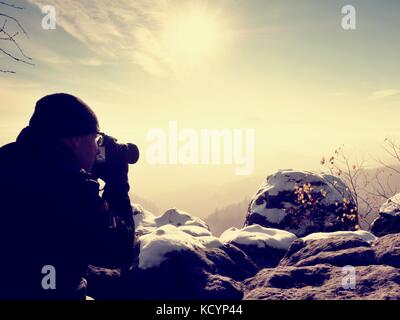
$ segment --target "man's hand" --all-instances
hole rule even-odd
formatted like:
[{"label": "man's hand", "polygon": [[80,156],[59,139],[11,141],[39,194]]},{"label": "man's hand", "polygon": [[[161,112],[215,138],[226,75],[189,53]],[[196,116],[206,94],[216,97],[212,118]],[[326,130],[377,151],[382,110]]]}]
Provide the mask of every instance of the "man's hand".
[{"label": "man's hand", "polygon": [[128,225],[132,224],[132,216],[133,212],[128,193],[130,189],[128,178],[129,165],[122,153],[118,151],[119,146],[116,142],[115,138],[105,135],[103,135],[103,146],[105,149],[105,162],[101,163],[96,162],[92,170],[92,174],[96,177],[102,179],[105,183],[103,197],[109,205],[111,211],[117,213]]}]

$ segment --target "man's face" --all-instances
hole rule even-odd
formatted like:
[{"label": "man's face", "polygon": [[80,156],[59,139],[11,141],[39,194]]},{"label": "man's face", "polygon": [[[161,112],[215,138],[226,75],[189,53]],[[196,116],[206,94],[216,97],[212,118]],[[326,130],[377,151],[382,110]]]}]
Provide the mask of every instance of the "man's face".
[{"label": "man's face", "polygon": [[98,137],[97,134],[90,134],[88,135],[80,136],[76,138],[75,149],[75,154],[80,164],[81,168],[87,171],[90,171],[96,159],[96,157],[99,151],[97,141]]}]

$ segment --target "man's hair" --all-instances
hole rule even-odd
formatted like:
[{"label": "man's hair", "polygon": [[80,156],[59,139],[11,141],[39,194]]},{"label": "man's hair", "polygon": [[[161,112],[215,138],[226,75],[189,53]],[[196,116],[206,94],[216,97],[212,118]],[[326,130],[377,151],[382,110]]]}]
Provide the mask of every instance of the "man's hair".
[{"label": "man's hair", "polygon": [[47,135],[56,138],[67,138],[75,136],[79,136],[88,134],[99,133],[99,127],[98,120],[92,109],[80,99],[72,95],[63,93],[55,93],[57,94],[48,95],[37,101],[34,112],[29,123],[30,127],[43,135]]}]

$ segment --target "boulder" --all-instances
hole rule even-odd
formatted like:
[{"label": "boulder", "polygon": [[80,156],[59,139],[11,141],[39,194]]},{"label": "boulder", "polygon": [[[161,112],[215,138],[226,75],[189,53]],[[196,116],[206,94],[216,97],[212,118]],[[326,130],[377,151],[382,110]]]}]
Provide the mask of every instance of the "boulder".
[{"label": "boulder", "polygon": [[379,264],[389,265],[395,267],[400,268],[400,234],[396,233],[397,234],[391,234],[378,238],[373,244],[373,248],[375,251],[377,259]]},{"label": "boulder", "polygon": [[233,227],[227,230],[220,236],[220,240],[225,243],[229,243],[239,248],[248,255],[259,269],[276,266],[289,248],[293,241],[297,239],[295,235],[287,231],[269,228],[265,228],[255,224],[239,229]]},{"label": "boulder", "polygon": [[279,266],[294,266],[298,267],[315,265],[320,264],[329,264],[334,266],[341,267],[348,265],[357,266],[364,265],[377,264],[376,256],[372,244],[376,238],[368,232],[364,231],[358,231],[356,232],[336,232],[324,234],[322,233],[312,234],[306,237],[299,239],[293,243],[285,256],[281,261]]},{"label": "boulder", "polygon": [[385,300],[389,299],[400,300],[400,270],[391,266],[381,265],[359,266],[355,267],[355,284],[354,289],[347,287],[343,285],[344,277],[347,273],[341,268],[325,264],[318,264],[316,265],[300,267],[288,266],[282,266],[272,269],[263,269],[253,278],[246,280],[244,283],[245,290],[244,299],[251,300],[334,300],[374,299]]},{"label": "boulder", "polygon": [[[277,267],[259,271],[255,277],[247,279],[243,282],[244,288],[244,299],[314,299],[318,300],[325,299],[400,299],[400,235],[393,234],[380,238],[374,237],[371,233],[364,231],[354,232],[336,232],[324,234],[320,233],[311,235],[294,241],[285,256]],[[350,274],[353,278],[353,286],[347,286]]]},{"label": "boulder", "polygon": [[93,266],[89,266],[85,279],[87,280],[86,294],[92,298],[96,300],[112,300],[124,298],[125,291],[124,290],[124,285],[121,278],[121,273],[120,269],[110,269]]},{"label": "boulder", "polygon": [[396,194],[396,195],[386,201],[381,207],[379,212],[379,216],[375,219],[371,225],[371,232],[378,236],[383,236],[387,234],[398,233],[400,232],[400,194]]},{"label": "boulder", "polygon": [[[242,280],[256,273],[256,269],[251,260],[239,249],[232,246],[223,244],[219,239],[208,235],[201,235],[197,237],[198,232],[193,232],[187,225],[183,230],[173,224],[165,224],[151,232],[139,237],[140,249],[138,263],[130,272],[128,282],[130,298],[137,299],[183,299],[187,300],[200,299],[232,299],[236,300],[242,298],[241,284],[236,280]],[[198,226],[194,225],[197,231]]]},{"label": "boulder", "polygon": [[337,177],[326,174],[322,174],[306,171],[281,170],[268,177],[265,183],[251,200],[246,218],[245,225],[258,224],[265,227],[286,230],[300,237],[317,232],[352,231],[358,229],[358,219],[357,210],[353,196],[343,181]]}]

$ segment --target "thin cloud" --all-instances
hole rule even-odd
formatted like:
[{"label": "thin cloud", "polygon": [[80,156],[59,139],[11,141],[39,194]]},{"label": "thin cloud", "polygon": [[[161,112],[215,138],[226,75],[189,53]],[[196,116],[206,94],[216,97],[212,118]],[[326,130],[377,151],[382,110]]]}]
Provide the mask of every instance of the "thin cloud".
[{"label": "thin cloud", "polygon": [[61,0],[27,0],[40,8],[44,5],[53,5],[56,10],[57,26],[81,42],[94,53],[94,61],[112,62],[117,61],[123,61],[132,62],[140,66],[147,72],[158,77],[173,75],[179,71],[180,61],[176,61],[171,55],[167,44],[160,34],[165,18],[183,5],[194,4],[207,4],[204,0],[160,0],[121,0],[117,1],[111,0],[94,1],[90,0],[73,0],[69,1]]},{"label": "thin cloud", "polygon": [[386,90],[381,90],[373,92],[369,97],[369,99],[381,99],[395,96],[400,95],[400,90],[394,89],[384,89]]}]

